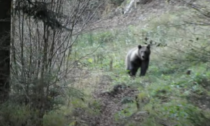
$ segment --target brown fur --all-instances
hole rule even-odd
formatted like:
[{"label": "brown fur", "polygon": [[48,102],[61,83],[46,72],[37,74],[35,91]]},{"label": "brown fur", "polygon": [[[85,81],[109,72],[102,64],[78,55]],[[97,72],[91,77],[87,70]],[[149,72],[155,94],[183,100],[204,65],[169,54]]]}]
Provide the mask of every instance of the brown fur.
[{"label": "brown fur", "polygon": [[138,45],[139,46],[132,49],[127,53],[126,58],[126,69],[128,72],[130,76],[135,76],[137,71],[138,71],[139,67],[140,69],[141,67],[140,76],[145,76],[147,70],[149,65],[150,55],[150,45],[148,45],[144,46]]}]

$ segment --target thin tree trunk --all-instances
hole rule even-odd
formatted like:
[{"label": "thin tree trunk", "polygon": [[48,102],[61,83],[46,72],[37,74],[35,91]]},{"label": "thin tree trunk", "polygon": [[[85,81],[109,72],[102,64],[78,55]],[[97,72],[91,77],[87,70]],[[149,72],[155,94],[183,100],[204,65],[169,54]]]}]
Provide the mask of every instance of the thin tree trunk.
[{"label": "thin tree trunk", "polygon": [[11,20],[11,1],[13,0],[0,0],[0,101],[1,103],[8,99],[10,87],[9,83],[10,71],[10,38]]}]

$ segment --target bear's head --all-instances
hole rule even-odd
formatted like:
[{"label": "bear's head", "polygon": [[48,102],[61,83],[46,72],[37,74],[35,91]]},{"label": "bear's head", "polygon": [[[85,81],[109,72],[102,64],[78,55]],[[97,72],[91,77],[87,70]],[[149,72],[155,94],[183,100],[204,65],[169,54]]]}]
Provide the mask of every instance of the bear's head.
[{"label": "bear's head", "polygon": [[142,61],[143,60],[149,59],[150,53],[150,44],[145,46],[138,45],[138,55]]}]

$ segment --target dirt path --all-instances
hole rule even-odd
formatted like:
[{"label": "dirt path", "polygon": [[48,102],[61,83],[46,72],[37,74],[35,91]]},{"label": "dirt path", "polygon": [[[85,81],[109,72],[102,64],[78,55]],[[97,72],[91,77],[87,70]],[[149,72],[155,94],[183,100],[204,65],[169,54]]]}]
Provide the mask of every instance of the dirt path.
[{"label": "dirt path", "polygon": [[118,111],[122,110],[124,106],[122,102],[125,97],[129,97],[135,99],[135,97],[138,92],[137,90],[133,89],[130,87],[123,84],[115,85],[112,89],[111,91],[106,91],[109,86],[110,88],[111,80],[109,76],[102,76],[101,79],[100,83],[93,94],[96,99],[99,100],[102,107],[101,106],[101,111],[100,115],[98,119],[97,126],[117,126],[121,124],[116,123],[115,119],[115,115]]}]

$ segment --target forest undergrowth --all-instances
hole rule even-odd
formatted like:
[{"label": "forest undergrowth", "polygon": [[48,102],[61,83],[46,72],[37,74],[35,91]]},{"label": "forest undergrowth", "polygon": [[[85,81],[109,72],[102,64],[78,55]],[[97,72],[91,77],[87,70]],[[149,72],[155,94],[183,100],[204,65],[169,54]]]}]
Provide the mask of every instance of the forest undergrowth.
[{"label": "forest undergrowth", "polygon": [[[58,104],[55,105],[53,110],[45,113],[42,122],[44,126],[209,126],[210,122],[210,66],[209,25],[197,25],[201,21],[200,13],[194,9],[181,5],[165,4],[167,5],[157,7],[146,12],[142,12],[143,16],[134,13],[136,17],[133,23],[129,22],[119,26],[112,26],[116,22],[117,18],[113,18],[113,24],[111,20],[102,22],[93,27],[88,27],[87,31],[80,34],[77,39],[68,60],[73,63],[71,71],[67,75],[66,86],[61,95],[56,97]],[[140,44],[142,45],[151,43],[151,53],[149,69],[146,76],[132,78],[126,73],[125,66],[125,57],[128,50]],[[38,116],[36,110],[31,110],[29,106],[20,106],[4,104],[0,109],[0,114],[5,116],[7,120],[2,120],[0,115],[0,125],[4,122],[10,122],[19,126],[32,124],[29,119],[37,120]],[[204,0],[198,4],[209,5]],[[148,6],[152,6],[151,2]]]}]

